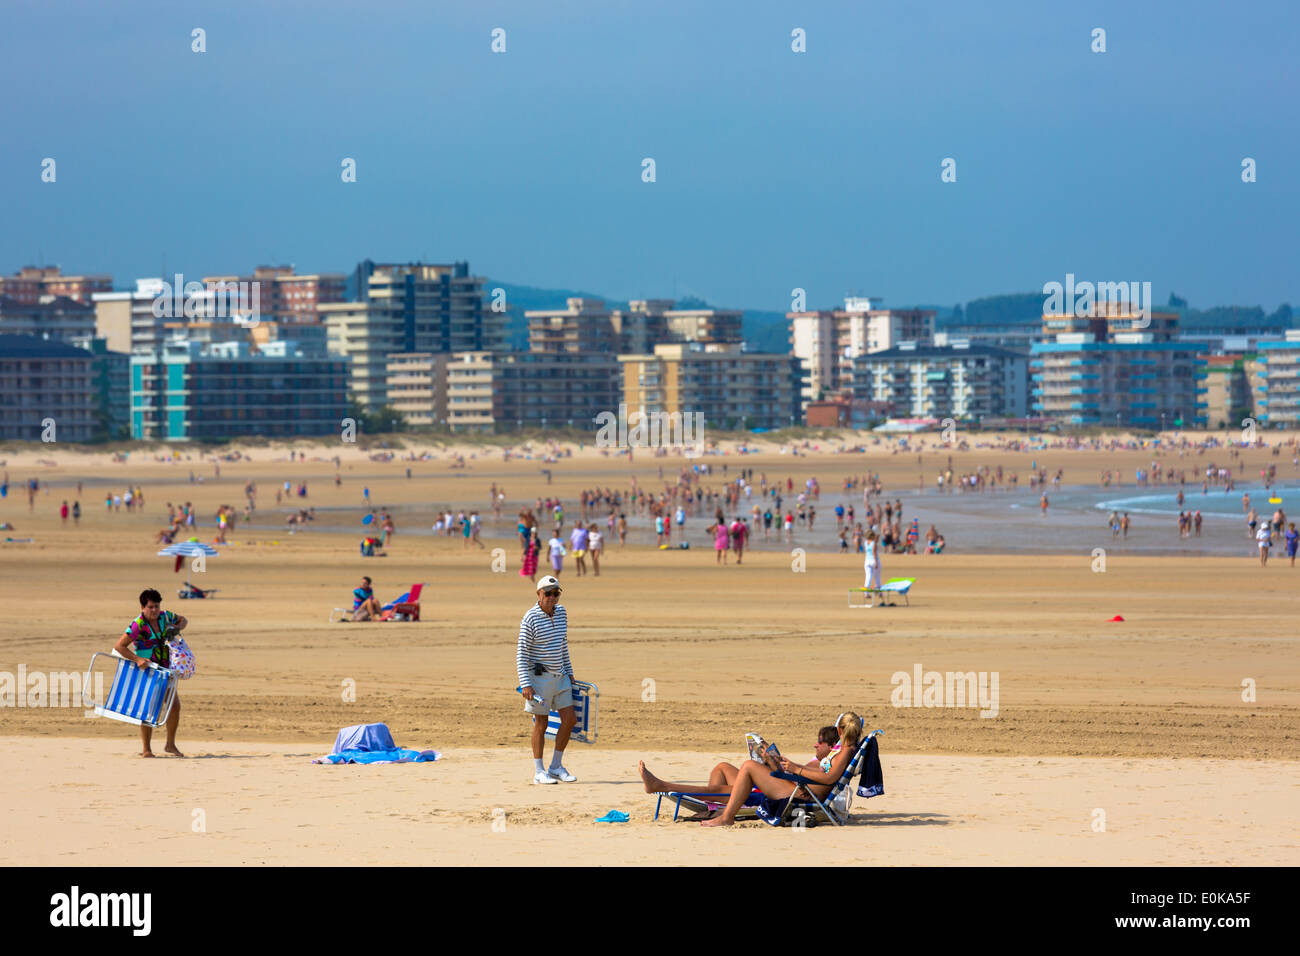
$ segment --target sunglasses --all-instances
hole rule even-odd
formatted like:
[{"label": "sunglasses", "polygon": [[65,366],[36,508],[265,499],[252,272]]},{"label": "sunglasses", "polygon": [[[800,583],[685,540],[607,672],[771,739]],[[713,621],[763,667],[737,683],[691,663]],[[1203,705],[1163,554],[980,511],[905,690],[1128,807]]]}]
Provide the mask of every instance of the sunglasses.
[{"label": "sunglasses", "polygon": [[558,590],[548,590],[542,592],[543,596],[550,597],[555,597],[562,593]]}]

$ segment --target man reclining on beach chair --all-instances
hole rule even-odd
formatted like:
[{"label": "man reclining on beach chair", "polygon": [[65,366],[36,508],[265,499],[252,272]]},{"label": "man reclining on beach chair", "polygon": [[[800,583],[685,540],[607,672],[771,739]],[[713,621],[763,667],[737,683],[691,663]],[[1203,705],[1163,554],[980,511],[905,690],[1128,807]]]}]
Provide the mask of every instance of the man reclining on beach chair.
[{"label": "man reclining on beach chair", "polygon": [[[738,768],[726,761],[715,766],[705,787],[661,781],[640,762],[638,768],[647,792],[660,794],[659,804],[665,794],[676,801],[674,821],[682,806],[707,814],[706,821],[726,818],[724,825],[743,819],[756,817],[765,798],[783,799],[792,796],[796,790],[795,785],[772,776],[786,768],[809,774],[838,771],[832,783],[839,777],[857,749],[857,742],[861,732],[861,721],[853,714],[842,714],[834,727],[823,727],[818,734],[814,759],[806,764],[796,764],[781,757],[774,746],[763,745],[763,761],[747,760]],[[812,781],[818,791],[831,789]],[[849,758],[840,759],[845,749],[850,752]]]}]

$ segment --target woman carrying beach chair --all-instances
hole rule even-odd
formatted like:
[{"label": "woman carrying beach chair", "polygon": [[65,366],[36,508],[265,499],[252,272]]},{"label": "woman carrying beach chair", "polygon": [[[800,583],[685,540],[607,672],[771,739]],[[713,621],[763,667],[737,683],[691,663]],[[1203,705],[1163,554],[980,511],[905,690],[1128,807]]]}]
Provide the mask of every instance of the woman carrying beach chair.
[{"label": "woman carrying beach chair", "polygon": [[[161,610],[161,595],[156,589],[145,589],[139,596],[141,614],[129,624],[113,649],[118,655],[142,669],[152,664],[165,668],[170,666],[168,638],[184,629],[189,624],[186,618],[173,612]],[[176,745],[175,739],[180,717],[181,704],[178,694],[173,700],[165,725],[167,733],[165,752],[174,756],[183,757]],[[141,722],[142,757],[154,757],[151,747],[153,726]]]}]

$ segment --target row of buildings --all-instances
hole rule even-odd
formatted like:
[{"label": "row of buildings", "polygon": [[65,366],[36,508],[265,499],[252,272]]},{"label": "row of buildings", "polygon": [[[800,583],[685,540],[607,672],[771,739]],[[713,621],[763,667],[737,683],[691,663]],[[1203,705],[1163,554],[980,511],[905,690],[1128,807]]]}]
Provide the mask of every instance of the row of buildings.
[{"label": "row of buildings", "polygon": [[338,433],[353,400],[365,409],[393,408],[413,427],[446,427],[456,431],[492,431],[531,426],[590,425],[597,414],[626,404],[633,409],[689,408],[717,428],[772,428],[800,422],[801,364],[792,355],[751,352],[742,345],[741,310],[676,308],[673,299],[633,300],[626,309],[608,309],[600,299],[571,298],[563,310],[527,311],[528,348],[516,351],[506,347],[506,313],[485,299],[485,279],[470,274],[468,264],[379,264],[366,260],[351,274],[296,276],[289,267],[259,268],[252,276],[206,276],[200,281],[139,279],[133,291],[107,291],[102,277],[76,282],[49,269],[21,271],[23,297],[0,295],[0,367],[14,370],[4,385],[27,390],[28,399],[0,424],[0,437],[38,438],[45,420],[47,369],[79,358],[85,366],[65,396],[78,410],[62,407],[58,434],[63,441],[119,434],[149,440],[221,439],[243,434],[286,436]]},{"label": "row of buildings", "polygon": [[1177,312],[1139,312],[1123,303],[1101,304],[1082,315],[1043,314],[1035,337],[1021,327],[964,330],[962,336],[935,330],[933,311],[874,309],[868,299],[849,298],[843,309],[790,314],[792,350],[810,370],[804,393],[807,423],[822,425],[865,425],[884,417],[957,420],[971,423],[1031,418],[1074,426],[1114,426],[1145,428],[1238,426],[1248,416],[1266,428],[1300,426],[1300,330],[1241,335],[1181,336]]},{"label": "row of buildings", "polygon": [[1176,313],[1144,313],[1104,305],[1087,315],[1043,315],[1034,335],[1023,325],[939,331],[931,310],[882,308],[877,299],[850,297],[837,309],[788,313],[790,351],[757,353],[743,345],[742,310],[681,307],[672,299],[634,300],[621,309],[592,298],[570,298],[563,309],[526,311],[527,348],[507,347],[507,314],[500,295],[466,264],[380,263],[364,260],[351,273],[297,275],[292,267],[258,267],[253,274],[139,279],[132,291],[113,290],[110,276],[65,276],[56,268],[26,268],[0,283],[0,438],[39,438],[54,420],[61,441],[113,436],[176,441],[254,434],[282,436],[336,434],[354,401],[367,410],[391,408],[413,426],[494,432],[534,426],[589,426],[598,413],[619,408],[671,413],[700,413],[711,428],[774,428],[794,424],[865,426],[890,418],[951,419],[968,423],[1038,418],[1075,426],[1223,426],[1250,416],[1266,427],[1300,423],[1300,334],[1185,338]]}]

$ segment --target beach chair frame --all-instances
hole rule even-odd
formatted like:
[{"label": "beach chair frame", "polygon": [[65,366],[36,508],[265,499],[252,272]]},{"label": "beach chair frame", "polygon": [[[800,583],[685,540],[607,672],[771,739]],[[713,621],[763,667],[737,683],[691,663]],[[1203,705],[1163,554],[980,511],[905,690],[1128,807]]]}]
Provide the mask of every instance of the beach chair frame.
[{"label": "beach chair frame", "polygon": [[[571,681],[576,720],[570,739],[593,745],[597,737],[599,691],[596,684],[575,680]],[[560,718],[557,711],[551,711],[548,715],[546,737],[553,740],[557,735],[560,725]]]},{"label": "beach chair frame", "polygon": [[[653,820],[658,821],[663,798],[667,797],[674,800],[673,822],[677,822],[683,805],[689,810],[703,813],[718,809],[725,805],[731,796],[731,792],[713,793],[684,793],[675,791],[659,793]],[[742,821],[757,818],[757,808],[748,804],[737,811],[736,819]],[[751,792],[751,797],[757,795],[761,798],[761,791],[756,788]]]},{"label": "beach chair frame", "polygon": [[[851,786],[853,778],[861,771],[861,765],[865,757],[869,741],[881,734],[881,730],[874,730],[862,738],[853,757],[824,800],[816,796],[810,787],[821,785],[801,775],[776,771],[772,773],[774,777],[796,783],[799,787],[787,801],[779,819],[773,826],[787,826],[792,819],[799,809],[812,816],[811,824],[823,818],[838,827],[847,824],[851,811],[851,795],[842,812],[833,806],[840,793]],[[798,796],[800,792],[806,793],[806,797]]]},{"label": "beach chair frame", "polygon": [[[144,669],[115,651],[109,653],[99,652],[93,654],[83,682],[83,706],[95,716],[100,716],[130,724],[157,727],[165,724],[173,706],[179,681],[168,669],[150,661]],[[117,667],[105,701],[99,702],[94,699],[92,688],[93,668],[98,657],[116,659]]]},{"label": "beach chair frame", "polygon": [[[910,606],[910,599],[908,593],[915,579],[900,578],[885,582],[880,588],[871,588],[861,587],[848,589],[848,606],[854,608],[871,608],[873,603],[859,604],[854,604],[854,596],[858,594],[866,594],[869,600],[874,595],[879,606],[886,607],[896,606],[898,596],[902,596],[906,606]],[[892,605],[886,599],[886,595],[894,595],[895,599]]]},{"label": "beach chair frame", "polygon": [[[569,739],[588,744],[593,744],[597,738],[599,690],[596,684],[575,680],[571,681],[576,721]],[[557,736],[560,725],[560,719],[558,711],[550,711],[547,718],[546,737],[553,740]],[[519,692],[522,687],[516,686],[515,693]],[[534,714],[533,718],[534,724],[538,717]]]}]

